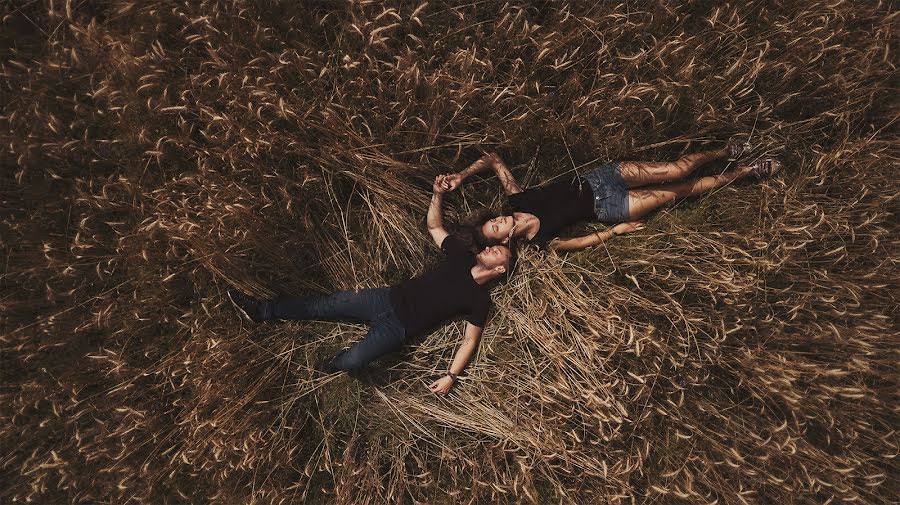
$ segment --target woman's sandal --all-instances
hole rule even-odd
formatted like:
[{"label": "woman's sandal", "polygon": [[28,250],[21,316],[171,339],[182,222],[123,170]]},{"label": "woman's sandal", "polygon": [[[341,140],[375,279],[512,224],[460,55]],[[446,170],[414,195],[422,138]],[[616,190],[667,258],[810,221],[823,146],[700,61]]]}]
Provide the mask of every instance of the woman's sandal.
[{"label": "woman's sandal", "polygon": [[782,167],[782,165],[777,159],[767,158],[757,160],[749,165],[752,169],[752,175],[759,179],[770,177],[780,171]]},{"label": "woman's sandal", "polygon": [[735,161],[740,158],[743,154],[747,152],[751,149],[751,145],[747,142],[740,143],[742,142],[730,141],[726,146],[728,153],[728,161]]}]

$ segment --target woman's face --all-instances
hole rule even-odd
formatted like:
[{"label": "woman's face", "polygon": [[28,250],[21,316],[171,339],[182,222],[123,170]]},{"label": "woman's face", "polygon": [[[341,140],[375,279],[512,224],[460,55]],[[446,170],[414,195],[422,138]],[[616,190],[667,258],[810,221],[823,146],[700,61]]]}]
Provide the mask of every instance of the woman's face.
[{"label": "woman's face", "polygon": [[515,226],[515,222],[513,216],[499,216],[485,222],[482,226],[482,233],[488,238],[503,243],[507,243],[511,236]]}]

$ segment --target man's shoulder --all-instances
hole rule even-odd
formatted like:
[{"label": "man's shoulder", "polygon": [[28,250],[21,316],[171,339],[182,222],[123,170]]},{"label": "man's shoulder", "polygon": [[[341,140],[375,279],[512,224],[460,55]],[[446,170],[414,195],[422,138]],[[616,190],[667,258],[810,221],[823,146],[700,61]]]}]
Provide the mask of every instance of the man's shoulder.
[{"label": "man's shoulder", "polygon": [[454,249],[459,247],[463,245],[461,239],[457,235],[453,234],[448,234],[443,240],[440,245],[440,248],[446,252],[450,249]]},{"label": "man's shoulder", "polygon": [[447,236],[441,244],[441,249],[447,257],[459,257],[470,258],[475,256],[468,243],[456,234],[452,234]]}]

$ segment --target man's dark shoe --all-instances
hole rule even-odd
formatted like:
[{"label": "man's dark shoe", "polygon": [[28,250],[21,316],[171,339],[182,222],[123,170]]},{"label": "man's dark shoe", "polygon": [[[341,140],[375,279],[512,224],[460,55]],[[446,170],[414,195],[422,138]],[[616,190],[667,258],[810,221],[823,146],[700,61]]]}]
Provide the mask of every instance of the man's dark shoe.
[{"label": "man's dark shoe", "polygon": [[331,374],[341,372],[342,370],[336,367],[335,364],[337,358],[346,352],[346,347],[345,349],[317,363],[313,368],[323,374]]},{"label": "man's dark shoe", "polygon": [[235,289],[229,289],[227,293],[230,300],[245,318],[253,322],[261,322],[265,320],[262,313],[263,301],[252,298]]}]

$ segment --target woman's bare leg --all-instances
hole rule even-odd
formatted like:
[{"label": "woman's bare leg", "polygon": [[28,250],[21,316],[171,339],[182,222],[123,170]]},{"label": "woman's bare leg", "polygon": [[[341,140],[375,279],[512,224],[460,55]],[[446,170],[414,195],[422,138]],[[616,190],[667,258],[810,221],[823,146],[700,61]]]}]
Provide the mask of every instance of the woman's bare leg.
[{"label": "woman's bare leg", "polygon": [[704,177],[698,179],[650,187],[628,190],[629,216],[631,220],[635,220],[660,207],[675,200],[692,196],[721,187],[737,179],[750,175],[753,169],[748,166],[743,166],[723,174]]},{"label": "woman's bare leg", "polygon": [[651,184],[657,184],[684,178],[700,166],[711,161],[728,157],[730,151],[727,147],[717,150],[707,151],[685,155],[677,160],[669,162],[663,162],[621,161],[620,166],[621,175],[626,185],[630,188]]}]

